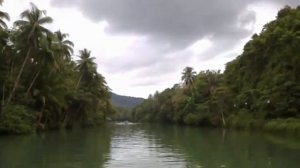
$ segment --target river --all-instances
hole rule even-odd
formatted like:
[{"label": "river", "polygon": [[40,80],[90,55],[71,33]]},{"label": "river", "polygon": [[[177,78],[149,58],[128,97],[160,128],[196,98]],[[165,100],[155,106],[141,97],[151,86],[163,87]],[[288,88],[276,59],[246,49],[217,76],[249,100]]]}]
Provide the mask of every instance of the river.
[{"label": "river", "polygon": [[295,137],[282,134],[276,134],[264,133],[257,131],[244,131],[201,128],[151,124],[127,124],[120,123],[116,124],[108,124],[101,127],[56,131],[52,131],[45,133],[29,135],[13,136],[0,136],[0,168],[111,168],[214,168],[298,168],[300,164],[300,138]]}]

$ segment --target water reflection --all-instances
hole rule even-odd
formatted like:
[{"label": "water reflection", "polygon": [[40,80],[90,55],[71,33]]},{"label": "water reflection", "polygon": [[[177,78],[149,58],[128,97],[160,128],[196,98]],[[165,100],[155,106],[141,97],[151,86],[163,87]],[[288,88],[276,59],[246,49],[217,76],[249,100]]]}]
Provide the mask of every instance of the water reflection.
[{"label": "water reflection", "polygon": [[268,134],[256,132],[210,129],[203,129],[192,127],[186,127],[148,124],[119,124],[111,124],[97,128],[93,128],[63,131],[24,136],[0,136],[0,168],[106,168],[148,168],[152,167],[193,168],[215,168],[219,167],[238,168],[242,167],[245,168],[299,168],[300,149],[299,146],[300,139],[296,137],[283,136],[279,134]]},{"label": "water reflection", "polygon": [[[163,130],[160,125],[154,126],[152,125],[144,129],[148,130],[149,134],[155,134],[162,144],[166,146],[171,146],[181,153],[184,154],[187,159],[186,161],[193,166],[208,167],[224,167],[237,168],[241,167],[246,168],[264,168],[268,167],[277,168],[294,168],[299,167],[300,150],[296,148],[292,148],[279,144],[271,143],[264,132],[253,132],[230,130],[225,131],[217,129],[201,129],[193,127],[164,126]],[[291,137],[286,137],[285,141],[287,142],[295,142],[295,138],[291,141]],[[300,139],[296,138],[298,143]],[[280,137],[281,135],[276,134]]]},{"label": "water reflection", "polygon": [[169,167],[180,168],[185,167],[186,163],[183,154],[177,153],[171,148],[166,148],[164,145],[157,142],[158,138],[154,134],[150,134],[145,131],[141,125],[117,125],[112,137],[111,148],[110,160],[105,164],[105,167],[119,168],[120,167],[141,167],[145,168],[160,167]]},{"label": "water reflection", "polygon": [[70,130],[66,131],[54,132],[43,134],[24,136],[0,136],[0,168],[101,168],[106,159],[105,154],[110,153],[110,129],[102,128],[100,132],[98,129],[82,129],[74,131]]}]

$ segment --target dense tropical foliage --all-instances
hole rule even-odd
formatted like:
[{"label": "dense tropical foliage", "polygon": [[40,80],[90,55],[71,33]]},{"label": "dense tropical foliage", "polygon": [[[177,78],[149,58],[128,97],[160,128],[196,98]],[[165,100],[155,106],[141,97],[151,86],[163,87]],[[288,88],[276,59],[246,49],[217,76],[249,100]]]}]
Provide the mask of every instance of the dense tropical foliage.
[{"label": "dense tropical foliage", "polygon": [[294,9],[287,6],[278,12],[277,19],[265,25],[261,33],[253,35],[251,40],[244,47],[244,52],[235,59],[227,64],[224,73],[220,73],[220,71],[203,71],[197,74],[189,67],[184,69],[182,78],[183,84],[177,84],[172,87],[151,96],[142,104],[138,106],[133,110],[132,115],[135,120],[171,122],[184,124],[197,125],[222,126],[230,126],[252,128],[263,128],[284,130],[287,129],[300,131],[300,6]]},{"label": "dense tropical foliage", "polygon": [[110,92],[103,76],[97,72],[97,67],[93,57],[91,57],[91,51],[84,49],[79,52],[79,60],[75,61],[72,59],[74,43],[67,39],[68,35],[59,31],[53,32],[46,28],[44,24],[50,24],[53,22],[52,18],[46,15],[46,11],[38,9],[34,4],[31,4],[31,8],[21,13],[21,19],[14,22],[13,28],[7,28],[6,21],[10,18],[7,13],[0,11],[0,96],[1,100],[0,115],[0,133],[13,133],[34,132],[38,130],[53,128],[71,127],[77,125],[96,124],[100,122],[113,112],[110,102]]}]

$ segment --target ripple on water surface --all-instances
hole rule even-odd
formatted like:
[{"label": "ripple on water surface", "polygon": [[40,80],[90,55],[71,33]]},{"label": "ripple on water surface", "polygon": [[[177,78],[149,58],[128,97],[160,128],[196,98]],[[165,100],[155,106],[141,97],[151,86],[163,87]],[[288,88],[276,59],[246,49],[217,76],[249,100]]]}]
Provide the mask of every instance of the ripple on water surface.
[{"label": "ripple on water surface", "polygon": [[132,131],[132,127],[128,125],[121,128],[117,128],[119,129],[113,137],[111,143],[111,152],[105,165],[105,167],[113,168],[124,167],[138,167],[149,168],[158,167],[156,168],[164,167],[181,168],[185,167],[185,160],[184,155],[174,152],[176,150],[166,149],[159,143],[160,139],[158,139],[153,135],[147,134],[142,130],[138,130]]}]

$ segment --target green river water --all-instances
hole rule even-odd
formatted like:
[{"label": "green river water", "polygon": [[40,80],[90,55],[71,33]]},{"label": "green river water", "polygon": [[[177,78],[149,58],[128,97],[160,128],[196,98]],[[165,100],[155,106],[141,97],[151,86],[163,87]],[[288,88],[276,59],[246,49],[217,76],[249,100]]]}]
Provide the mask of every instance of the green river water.
[{"label": "green river water", "polygon": [[205,129],[194,127],[186,127],[165,125],[145,124],[108,124],[101,127],[48,132],[39,134],[15,136],[0,136],[0,168],[111,168],[215,168],[300,168],[300,138],[277,133],[276,134],[264,133],[257,131],[246,131],[211,129]]}]

